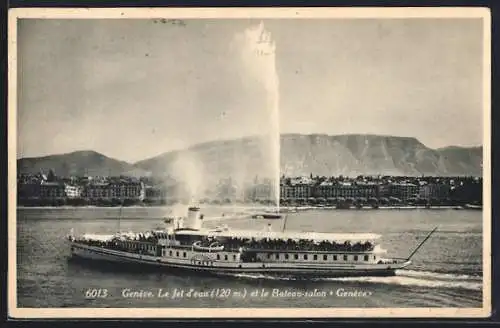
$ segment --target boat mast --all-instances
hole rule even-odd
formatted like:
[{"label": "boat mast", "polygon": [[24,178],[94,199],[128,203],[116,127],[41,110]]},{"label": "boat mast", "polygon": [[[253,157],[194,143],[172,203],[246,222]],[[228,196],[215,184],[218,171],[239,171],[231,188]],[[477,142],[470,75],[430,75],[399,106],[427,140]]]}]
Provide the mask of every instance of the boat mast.
[{"label": "boat mast", "polygon": [[407,261],[409,261],[423,245],[437,229],[439,227],[435,227],[426,237],[415,249],[407,258]]},{"label": "boat mast", "polygon": [[121,220],[122,210],[124,202],[124,200],[122,200],[120,207],[119,215],[118,220],[118,234],[121,234]]},{"label": "boat mast", "polygon": [[282,232],[286,231],[285,230],[287,221],[288,213],[285,214],[284,223],[282,228]]}]

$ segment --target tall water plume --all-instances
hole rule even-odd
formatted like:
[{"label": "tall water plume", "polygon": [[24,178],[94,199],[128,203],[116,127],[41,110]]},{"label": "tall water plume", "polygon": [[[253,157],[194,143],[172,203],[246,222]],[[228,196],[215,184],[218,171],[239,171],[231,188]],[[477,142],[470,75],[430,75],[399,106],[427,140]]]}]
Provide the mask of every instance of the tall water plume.
[{"label": "tall water plume", "polygon": [[248,27],[240,37],[240,53],[244,69],[248,75],[243,77],[252,79],[259,83],[265,90],[265,104],[268,114],[265,119],[269,119],[268,124],[262,124],[264,130],[266,147],[268,150],[272,168],[271,179],[273,185],[271,197],[274,201],[277,209],[279,209],[280,191],[280,138],[279,115],[279,79],[276,67],[276,46],[271,37],[271,33],[265,29],[264,23],[260,21],[260,24]]},{"label": "tall water plume", "polygon": [[206,182],[202,163],[196,155],[196,154],[188,150],[178,153],[168,170],[170,176],[174,177],[175,185],[174,193],[176,201],[187,205],[190,204],[195,204],[199,202],[204,195],[204,190]]}]

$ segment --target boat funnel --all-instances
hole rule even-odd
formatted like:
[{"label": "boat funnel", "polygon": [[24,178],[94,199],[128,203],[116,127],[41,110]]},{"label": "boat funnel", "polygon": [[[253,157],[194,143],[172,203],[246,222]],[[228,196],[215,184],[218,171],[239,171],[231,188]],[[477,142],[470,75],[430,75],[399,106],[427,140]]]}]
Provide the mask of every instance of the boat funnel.
[{"label": "boat funnel", "polygon": [[186,219],[185,219],[183,228],[192,229],[198,230],[201,229],[203,221],[203,216],[200,212],[200,208],[196,207],[190,207],[188,210],[188,214]]}]

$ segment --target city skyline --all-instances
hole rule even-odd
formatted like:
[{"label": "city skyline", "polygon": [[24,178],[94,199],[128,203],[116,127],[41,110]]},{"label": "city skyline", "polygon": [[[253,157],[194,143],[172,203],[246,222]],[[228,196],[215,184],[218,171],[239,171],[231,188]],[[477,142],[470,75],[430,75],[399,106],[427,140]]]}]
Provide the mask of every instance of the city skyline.
[{"label": "city skyline", "polygon": [[[150,20],[118,21],[106,20],[45,20],[22,20],[18,26],[19,97],[18,102],[18,158],[60,154],[80,150],[93,150],[114,158],[130,162],[151,158],[162,153],[213,140],[238,138],[260,133],[269,114],[262,100],[262,91],[240,73],[234,47],[236,35],[260,20],[185,20],[179,24]],[[482,19],[340,19],[336,20],[263,20],[276,43],[276,61],[280,84],[280,132],[308,134],[370,134],[414,137],[430,148],[482,145]]]}]

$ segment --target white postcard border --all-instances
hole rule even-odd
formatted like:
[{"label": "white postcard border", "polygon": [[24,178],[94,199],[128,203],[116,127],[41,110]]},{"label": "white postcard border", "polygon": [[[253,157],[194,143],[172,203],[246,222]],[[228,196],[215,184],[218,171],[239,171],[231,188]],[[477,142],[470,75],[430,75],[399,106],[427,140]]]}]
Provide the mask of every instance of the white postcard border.
[{"label": "white postcard border", "polygon": [[[360,7],[356,8],[97,8],[15,8],[9,10],[8,25],[8,178],[9,197],[8,202],[8,312],[10,317],[18,319],[39,318],[347,318],[351,317],[362,318],[429,318],[488,317],[491,313],[491,144],[491,16],[489,8],[475,7],[421,7],[391,8]],[[18,308],[17,303],[17,260],[16,253],[17,161],[16,157],[17,131],[17,19],[155,19],[159,18],[172,19],[218,18],[223,19],[338,19],[345,18],[368,19],[392,18],[397,19],[420,18],[483,18],[483,136],[483,306],[479,308]]]}]

